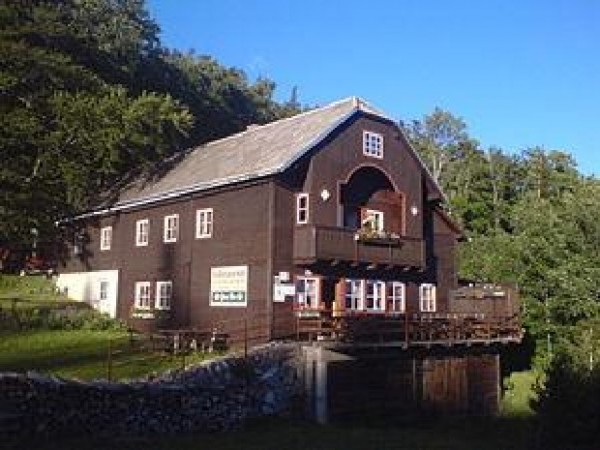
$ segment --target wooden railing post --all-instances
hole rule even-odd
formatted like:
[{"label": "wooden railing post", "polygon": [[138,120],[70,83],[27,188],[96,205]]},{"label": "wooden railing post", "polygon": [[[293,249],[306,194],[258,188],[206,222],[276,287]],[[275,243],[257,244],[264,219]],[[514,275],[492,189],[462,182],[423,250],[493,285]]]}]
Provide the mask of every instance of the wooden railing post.
[{"label": "wooden railing post", "polygon": [[248,351],[248,330],[247,311],[246,313],[243,320],[244,320],[244,359],[247,359]]},{"label": "wooden railing post", "polygon": [[408,313],[405,309],[404,315],[405,329],[405,344],[406,348],[408,348],[409,342],[409,326]]}]

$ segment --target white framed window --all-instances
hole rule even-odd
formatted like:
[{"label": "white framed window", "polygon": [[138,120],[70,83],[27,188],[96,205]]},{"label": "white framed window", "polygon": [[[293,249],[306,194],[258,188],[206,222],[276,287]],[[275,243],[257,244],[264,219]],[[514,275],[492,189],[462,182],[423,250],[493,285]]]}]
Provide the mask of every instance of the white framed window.
[{"label": "white framed window", "polygon": [[178,237],[178,230],[179,214],[169,215],[164,217],[164,227],[163,240],[165,243],[169,243],[176,242]]},{"label": "white framed window", "polygon": [[365,287],[365,299],[366,309],[369,311],[379,311],[383,312],[385,309],[385,305],[386,287],[385,282],[381,281],[370,280],[366,280]]},{"label": "white framed window", "polygon": [[384,231],[384,215],[383,211],[376,210],[370,209],[363,209],[363,216],[361,225],[373,231]]},{"label": "white framed window", "polygon": [[158,281],[156,284],[156,290],[155,307],[156,309],[167,310],[171,308],[172,292],[172,281]]},{"label": "white framed window", "polygon": [[206,208],[204,209],[200,209],[196,211],[196,238],[208,238],[212,237],[213,227],[213,208]]},{"label": "white framed window", "polygon": [[143,219],[136,221],[136,246],[140,247],[141,246],[147,246],[149,241],[149,219]]},{"label": "white framed window", "polygon": [[106,251],[111,249],[112,241],[112,226],[109,226],[101,228],[100,237],[100,250],[102,251]]},{"label": "white framed window", "polygon": [[135,309],[151,309],[151,298],[150,291],[151,283],[148,281],[135,282]]},{"label": "white framed window", "polygon": [[309,220],[309,193],[301,193],[296,195],[296,224],[307,224]]},{"label": "white framed window", "polygon": [[346,310],[357,311],[363,311],[363,297],[364,285],[363,280],[353,279],[345,279],[345,292],[344,296],[345,308]]},{"label": "white framed window", "polygon": [[100,302],[106,301],[108,300],[109,282],[106,280],[100,280],[99,285],[99,291],[98,298]]},{"label": "white framed window", "polygon": [[429,283],[425,283],[420,285],[419,291],[420,301],[420,311],[425,312],[436,312],[436,285]]},{"label": "white framed window", "polygon": [[320,279],[316,277],[297,277],[297,302],[299,306],[307,308],[318,308],[320,303]]},{"label": "white framed window", "polygon": [[363,133],[363,154],[367,156],[382,159],[383,157],[384,144],[383,135],[370,131],[365,130]]},{"label": "white framed window", "polygon": [[405,313],[405,293],[406,291],[405,284],[401,282],[393,282],[388,284],[388,297],[387,301],[388,303],[387,308],[388,312],[397,313]]}]

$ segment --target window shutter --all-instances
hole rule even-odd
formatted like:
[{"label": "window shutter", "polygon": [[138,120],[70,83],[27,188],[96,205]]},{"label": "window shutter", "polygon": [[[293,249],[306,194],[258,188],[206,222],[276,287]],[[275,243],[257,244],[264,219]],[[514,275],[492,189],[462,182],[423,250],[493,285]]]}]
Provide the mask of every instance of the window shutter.
[{"label": "window shutter", "polygon": [[367,210],[368,208],[361,207],[360,210],[360,221],[359,228],[361,228],[365,226],[365,222],[368,216],[367,215]]}]

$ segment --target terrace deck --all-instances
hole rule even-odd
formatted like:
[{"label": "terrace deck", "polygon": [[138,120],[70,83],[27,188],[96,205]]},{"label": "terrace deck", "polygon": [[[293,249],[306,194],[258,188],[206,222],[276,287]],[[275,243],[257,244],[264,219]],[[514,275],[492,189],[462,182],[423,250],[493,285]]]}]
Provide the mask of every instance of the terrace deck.
[{"label": "terrace deck", "polygon": [[353,314],[337,315],[331,311],[310,311],[304,310],[297,313],[296,337],[297,341],[310,341],[333,342],[355,346],[402,347],[402,348],[419,347],[468,345],[488,345],[494,343],[519,343],[523,334],[518,315],[505,318],[493,318],[480,314],[452,313],[388,314]]}]

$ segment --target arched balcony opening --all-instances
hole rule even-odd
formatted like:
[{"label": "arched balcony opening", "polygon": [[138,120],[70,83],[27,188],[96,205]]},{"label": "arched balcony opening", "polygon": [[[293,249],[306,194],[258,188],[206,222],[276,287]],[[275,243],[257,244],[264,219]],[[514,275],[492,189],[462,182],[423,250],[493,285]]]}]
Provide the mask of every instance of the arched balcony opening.
[{"label": "arched balcony opening", "polygon": [[400,235],[404,235],[404,195],[397,190],[392,182],[384,172],[376,167],[366,166],[358,169],[351,175],[346,183],[341,185],[341,204],[343,227],[348,229],[355,230],[367,227],[377,231],[383,231]]}]

